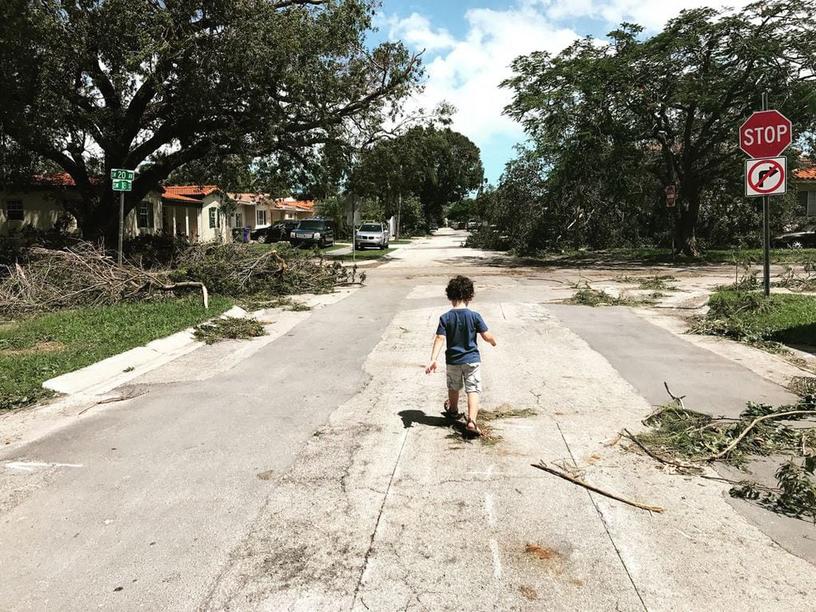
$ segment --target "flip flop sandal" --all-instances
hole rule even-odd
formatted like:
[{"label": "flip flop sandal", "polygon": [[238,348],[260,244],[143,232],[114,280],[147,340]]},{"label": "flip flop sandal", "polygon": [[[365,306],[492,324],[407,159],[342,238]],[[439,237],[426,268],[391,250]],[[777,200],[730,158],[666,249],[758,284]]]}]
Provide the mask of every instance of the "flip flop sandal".
[{"label": "flip flop sandal", "polygon": [[461,418],[462,414],[461,412],[457,410],[455,411],[449,410],[449,402],[447,399],[444,403],[444,413],[446,417],[453,419],[457,419]]},{"label": "flip flop sandal", "polygon": [[[467,417],[464,432],[466,437],[470,437],[473,438],[477,437],[481,437],[482,433],[476,423],[471,419]],[[468,428],[472,425],[473,429]]]}]

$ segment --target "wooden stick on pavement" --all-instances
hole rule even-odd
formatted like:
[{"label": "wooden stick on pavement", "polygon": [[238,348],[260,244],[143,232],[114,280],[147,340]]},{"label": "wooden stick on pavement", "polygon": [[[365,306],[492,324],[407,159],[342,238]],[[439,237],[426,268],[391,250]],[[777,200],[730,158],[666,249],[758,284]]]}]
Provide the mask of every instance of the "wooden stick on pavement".
[{"label": "wooden stick on pavement", "polygon": [[624,498],[616,494],[605,491],[599,488],[551,467],[547,466],[542,460],[539,464],[530,464],[534,467],[554,475],[592,491],[607,497],[627,504],[634,507],[652,512],[662,513],[665,510],[661,507],[648,505],[644,504]]}]

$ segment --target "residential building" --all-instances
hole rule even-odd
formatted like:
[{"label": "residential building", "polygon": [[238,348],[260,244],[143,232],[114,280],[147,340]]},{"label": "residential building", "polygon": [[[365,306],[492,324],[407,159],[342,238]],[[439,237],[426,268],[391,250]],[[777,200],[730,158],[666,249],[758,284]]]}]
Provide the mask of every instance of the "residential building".
[{"label": "residential building", "polygon": [[[81,199],[74,181],[68,173],[56,173],[36,176],[25,185],[10,186],[0,192],[0,235],[9,235],[28,228],[40,231],[50,231],[59,225],[64,230],[70,232],[77,230],[76,220],[67,210],[67,203]],[[157,233],[161,231],[161,199],[158,193],[151,193],[125,218],[125,234],[129,237],[145,234]]]},{"label": "residential building", "polygon": [[242,192],[244,193],[232,193],[228,194],[230,199],[235,203],[236,207],[235,212],[231,215],[230,224],[230,228],[248,228],[252,230],[270,225],[270,220],[271,216],[268,208],[270,201],[266,194]]},{"label": "residential building", "polygon": [[798,196],[804,212],[809,217],[816,217],[816,166],[810,166],[808,167],[800,168],[794,171],[794,180]]},{"label": "residential building", "polygon": [[162,222],[164,233],[179,236],[185,236],[192,242],[206,242],[216,240],[227,240],[230,221],[223,218],[222,205],[227,195],[214,185],[165,185],[161,198],[162,208]]},{"label": "residential building", "polygon": [[288,198],[281,198],[273,200],[270,205],[270,223],[285,220],[297,220],[315,217],[315,201],[311,200],[298,200],[290,197]]}]

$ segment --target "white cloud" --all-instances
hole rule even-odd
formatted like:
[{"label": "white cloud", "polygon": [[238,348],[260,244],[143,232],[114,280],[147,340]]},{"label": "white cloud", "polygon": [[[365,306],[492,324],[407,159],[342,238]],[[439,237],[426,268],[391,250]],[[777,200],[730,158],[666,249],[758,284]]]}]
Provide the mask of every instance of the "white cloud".
[{"label": "white cloud", "polygon": [[403,20],[388,19],[391,36],[400,38],[416,49],[426,49],[426,64],[427,80],[424,92],[418,98],[417,105],[431,109],[444,100],[452,104],[459,110],[454,119],[454,128],[466,134],[479,144],[483,144],[497,134],[511,134],[520,138],[522,134],[520,127],[508,118],[502,116],[503,107],[511,100],[511,93],[499,84],[511,74],[510,64],[518,56],[540,49],[558,52],[579,36],[572,30],[555,26],[542,12],[526,6],[520,6],[511,10],[471,9],[464,16],[468,26],[467,35],[457,40],[445,30],[434,30],[427,18],[414,14]]},{"label": "white cloud", "polygon": [[454,47],[456,43],[455,39],[445,29],[433,30],[429,20],[424,16],[413,12],[409,17],[402,19],[394,17],[389,18],[386,23],[389,28],[389,38],[402,40],[407,44],[415,48],[433,51]]},{"label": "white cloud", "polygon": [[416,50],[425,49],[426,82],[424,91],[411,104],[420,108],[431,109],[444,101],[453,104],[457,109],[453,127],[475,141],[483,150],[501,141],[509,156],[508,140],[520,141],[525,137],[519,124],[502,115],[504,107],[511,101],[512,92],[500,87],[500,83],[512,74],[510,64],[518,56],[539,50],[557,53],[587,32],[578,31],[588,23],[601,24],[601,31],[611,30],[622,21],[637,22],[652,31],[657,30],[669,19],[684,9],[707,5],[720,6],[744,6],[749,0],[668,0],[647,2],[643,0],[517,0],[507,9],[470,8],[463,16],[467,27],[463,36],[455,36],[447,29],[436,26],[425,16],[415,12],[403,19],[393,15],[379,17],[392,39],[400,39]]},{"label": "white cloud", "polygon": [[573,18],[590,18],[607,22],[611,27],[625,21],[634,22],[652,31],[660,29],[668,20],[677,15],[683,10],[707,6],[718,8],[728,6],[740,8],[747,5],[752,0],[665,0],[659,1],[623,0],[525,0],[528,5],[540,6],[551,19],[558,20]]}]

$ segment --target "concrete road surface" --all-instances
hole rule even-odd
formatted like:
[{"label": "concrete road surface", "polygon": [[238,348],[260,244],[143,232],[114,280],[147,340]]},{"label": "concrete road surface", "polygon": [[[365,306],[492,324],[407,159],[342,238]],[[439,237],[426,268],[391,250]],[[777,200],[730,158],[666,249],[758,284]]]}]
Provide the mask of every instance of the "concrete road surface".
[{"label": "concrete road surface", "polygon": [[[463,248],[463,233],[444,233],[396,251],[393,260],[368,272],[368,286],[327,307],[307,314],[287,333],[242,360],[227,348],[203,349],[135,383],[148,394],[99,408],[32,442],[0,451],[0,608],[12,610],[200,610],[654,610],[815,609],[816,568],[769,537],[728,502],[724,483],[673,474],[615,439],[622,428],[637,429],[655,401],[645,372],[656,372],[665,346],[693,356],[677,367],[704,367],[728,393],[709,397],[726,411],[747,400],[787,397],[784,391],[748,370],[624,312],[597,319],[551,302],[565,296],[564,280],[545,270],[513,267],[498,254]],[[475,304],[499,340],[497,348],[484,348],[484,408],[498,413],[488,440],[467,442],[441,414],[445,374],[423,374],[438,316],[446,309],[443,288],[449,276],[467,273],[478,282]],[[662,513],[643,511],[599,495],[530,467],[540,460],[575,471],[597,486],[664,509]],[[629,334],[625,346],[595,327],[612,325]],[[796,537],[816,545],[816,528],[804,523]],[[654,363],[652,369],[637,367],[638,358]]]}]

